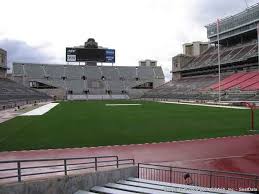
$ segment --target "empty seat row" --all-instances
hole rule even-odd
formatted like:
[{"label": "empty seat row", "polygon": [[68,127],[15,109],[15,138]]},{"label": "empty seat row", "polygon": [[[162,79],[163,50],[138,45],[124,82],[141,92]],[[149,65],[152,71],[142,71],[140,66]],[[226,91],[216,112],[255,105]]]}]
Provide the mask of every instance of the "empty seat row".
[{"label": "empty seat row", "polygon": [[[242,61],[255,56],[258,55],[257,41],[251,41],[251,42],[245,43],[241,45],[237,45],[225,47],[221,46],[220,49],[220,53],[221,63],[229,63],[238,61]],[[210,47],[203,53],[199,56],[195,57],[186,64],[183,68],[183,70],[188,69],[200,67],[204,67],[209,66],[216,65],[218,61],[217,47]]]},{"label": "empty seat row", "polygon": [[14,76],[25,76],[29,78],[36,78],[38,79],[45,78],[62,79],[63,77],[67,79],[81,79],[84,77],[88,79],[102,79],[103,77],[108,80],[118,80],[122,79],[129,80],[138,78],[139,79],[159,79],[157,78],[163,79],[164,77],[161,67],[145,67],[123,66],[90,66],[68,65],[47,65],[23,63],[13,63],[13,72]]},{"label": "empty seat row", "polygon": [[[219,87],[218,80],[218,76],[201,76],[197,77],[193,77],[183,78],[179,80],[174,80],[167,83],[161,86],[147,92],[141,98],[153,98],[168,99],[191,100],[218,100],[218,93]],[[249,100],[257,97],[256,92],[259,91],[259,72],[242,72],[231,74],[233,75],[222,74],[221,79],[220,85],[222,100],[232,101],[230,100]]]},{"label": "empty seat row", "polygon": [[[220,89],[223,90],[230,90],[237,89],[245,91],[258,91],[259,89],[259,72],[257,71],[253,71],[255,72],[242,72],[236,73],[232,75],[227,77],[220,82]],[[218,90],[219,88],[219,84],[217,83],[208,87],[207,89]]]},{"label": "empty seat row", "polygon": [[[164,79],[164,75],[161,67],[145,67],[123,66],[90,66],[68,65],[57,65],[21,63],[14,63],[13,66],[14,78],[18,78],[23,81],[25,85],[30,85],[36,88],[40,85],[46,85],[46,88],[51,87],[60,88],[65,90],[69,94],[81,95],[82,94],[92,94],[96,95],[107,94],[124,94],[135,86],[143,84],[147,82],[159,82]],[[37,82],[35,83],[29,83],[31,82]]]},{"label": "empty seat row", "polygon": [[215,191],[209,188],[197,186],[171,183],[148,180],[136,178],[129,178],[126,180],[122,180],[118,181],[115,183],[108,183],[102,186],[96,186],[90,189],[90,191],[86,191],[80,190],[73,194],[91,194],[95,193],[110,194],[131,194],[135,193],[152,194],[180,194],[178,193],[187,194],[209,194],[213,193],[224,194],[242,194],[242,192],[239,192],[221,189],[214,189]]},{"label": "empty seat row", "polygon": [[11,80],[4,78],[0,78],[0,102],[1,106],[0,109],[2,109],[2,106],[6,104],[11,104],[11,103],[15,104],[19,104],[19,102],[24,101],[42,100],[46,100],[50,99],[50,97],[44,93],[39,92],[30,88],[28,88]]}]

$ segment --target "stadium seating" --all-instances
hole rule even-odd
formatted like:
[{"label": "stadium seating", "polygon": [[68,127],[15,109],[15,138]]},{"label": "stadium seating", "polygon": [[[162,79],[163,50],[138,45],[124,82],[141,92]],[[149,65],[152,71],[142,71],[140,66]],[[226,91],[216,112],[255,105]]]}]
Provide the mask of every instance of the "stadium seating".
[{"label": "stadium seating", "polygon": [[[203,76],[189,77],[183,78],[179,80],[175,80],[171,81],[144,94],[141,98],[151,98],[166,99],[189,100],[218,100],[218,76],[216,75],[214,76]],[[258,70],[253,72],[244,72],[234,73],[230,75],[225,73],[221,75],[222,80],[220,85],[221,87],[221,94],[222,100],[230,101],[255,100],[259,98],[257,92],[259,89],[259,74]]]},{"label": "stadium seating", "polygon": [[0,109],[3,109],[16,106],[30,103],[34,103],[34,101],[43,101],[50,100],[51,98],[45,94],[26,87],[22,85],[8,79],[4,78],[0,78]]},{"label": "stadium seating", "polygon": [[[257,42],[258,41],[254,40],[244,44],[240,44],[232,46],[226,47],[220,47],[220,54],[221,62],[222,64],[235,62],[242,61],[257,55]],[[210,47],[209,49],[199,56],[194,58],[191,60],[184,66],[183,66],[182,70],[194,69],[195,68],[209,66],[216,65],[218,61],[217,58],[217,48],[215,47]]]},{"label": "stadium seating", "polygon": [[190,99],[188,100],[195,99],[203,99],[206,97],[205,96],[210,99],[213,98],[214,95],[211,96],[205,93],[202,96],[202,89],[211,84],[217,82],[217,76],[203,76],[201,77],[195,77],[185,78],[175,81],[174,80],[169,82],[146,93],[141,97],[146,98],[157,98],[178,99]]},{"label": "stadium seating", "polygon": [[[161,194],[183,193],[186,194],[198,194],[209,193],[213,190],[212,189],[204,187],[197,186],[191,185],[187,185],[171,183],[157,181],[141,179],[137,178],[129,178],[126,180],[120,180],[115,183],[108,183],[104,185],[100,186],[96,186],[92,188],[88,191],[80,190],[74,193],[75,194],[92,194],[96,193],[111,194],[127,194],[140,193]],[[230,190],[217,189],[217,191],[214,187],[215,192],[221,194],[230,194],[240,193],[242,192],[228,191]]]},{"label": "stadium seating", "polygon": [[[229,83],[238,78],[244,75],[246,73],[237,73],[235,74],[234,74],[221,81],[221,85],[220,83],[221,86],[225,84]],[[208,89],[212,89],[214,90],[218,89],[219,85],[218,82],[208,87]]]},{"label": "stadium seating", "polygon": [[250,79],[245,82],[239,84],[239,88],[242,90],[253,90],[248,88],[254,85],[259,82],[259,74],[257,74],[257,75]]},{"label": "stadium seating", "polygon": [[[253,72],[240,72],[232,75],[222,80],[220,86],[222,91],[223,90],[231,90],[235,89],[249,91],[255,91],[259,90],[259,72],[255,71]],[[208,87],[209,89],[218,90],[219,85],[218,84],[213,84],[212,86]]]},{"label": "stadium seating", "polygon": [[250,90],[248,91],[255,90],[259,90],[259,83],[257,80],[257,82],[243,89],[246,90]]},{"label": "stadium seating", "polygon": [[29,86],[29,82],[34,81],[65,90],[68,94],[79,95],[85,94],[94,95],[104,95],[108,94],[117,95],[121,95],[126,93],[130,96],[140,96],[144,94],[144,92],[137,89],[133,89],[134,86],[140,85],[146,82],[152,82],[156,87],[164,83],[164,75],[161,67],[145,67],[123,66],[92,66],[66,65],[30,64],[14,63],[13,68],[13,76],[15,81],[19,77],[24,80],[26,86]]}]

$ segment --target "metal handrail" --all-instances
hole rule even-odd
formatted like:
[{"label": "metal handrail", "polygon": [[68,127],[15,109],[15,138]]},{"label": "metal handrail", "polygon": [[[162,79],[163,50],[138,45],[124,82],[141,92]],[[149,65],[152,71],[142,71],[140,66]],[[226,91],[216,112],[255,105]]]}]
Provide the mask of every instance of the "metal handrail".
[{"label": "metal handrail", "polygon": [[[210,170],[206,169],[200,169],[190,168],[180,167],[168,166],[155,164],[139,163],[138,162],[139,167],[141,166],[139,165],[151,166],[162,167],[167,168],[171,169],[169,168],[176,169],[188,170],[199,171],[212,173],[211,172],[219,173],[232,174],[237,175],[252,176],[258,177],[259,175],[246,173],[235,172],[223,171]],[[146,167],[141,167],[141,168],[145,168]],[[163,170],[162,168],[161,170]]]},{"label": "metal handrail", "polygon": [[[197,169],[193,168],[178,167],[155,164],[138,163],[138,177],[141,178],[159,181],[162,181],[174,183],[186,184],[185,181],[186,181],[183,175],[189,175],[193,181],[196,181],[196,186],[215,187],[221,186],[223,187],[230,184],[233,179],[237,187],[238,186],[243,187],[245,183],[249,186],[254,185],[255,188],[259,189],[259,175],[253,174],[235,172],[221,171]],[[220,180],[219,178],[225,178]],[[231,189],[237,189],[236,187]]]},{"label": "metal handrail", "polygon": [[110,155],[112,156],[107,155],[109,156],[105,156],[89,157],[70,157],[66,158],[68,157],[64,158],[49,158],[33,159],[26,159],[16,160],[12,160],[0,161],[0,163],[7,163],[22,162],[31,162],[46,161],[52,161],[67,160],[87,159],[102,158],[112,158],[112,157],[116,158],[119,156]]},{"label": "metal handrail", "polygon": [[[135,165],[135,160],[133,159],[119,159],[118,156],[98,156],[94,157],[87,157],[55,158],[32,159],[13,160],[1,161],[0,160],[0,165],[3,164],[12,164],[17,166],[15,167],[0,168],[0,172],[8,172],[14,173],[16,174],[7,176],[3,177],[0,177],[0,180],[3,180],[13,178],[17,178],[18,182],[22,182],[22,177],[27,177],[29,176],[40,175],[58,173],[64,173],[65,176],[68,175],[68,172],[81,170],[88,169],[95,169],[96,172],[99,168],[108,167],[110,167],[115,166],[113,167],[119,168],[120,165]],[[57,164],[45,164],[47,163],[35,165],[31,164],[30,166],[22,166],[22,164],[24,164],[32,162],[56,162],[54,161],[58,161],[61,163]],[[27,173],[23,172],[23,170],[36,169],[43,169],[45,168],[46,171],[39,172]],[[88,162],[82,162],[71,163],[70,165],[69,161],[73,161],[76,160],[92,160]],[[57,167],[57,169],[53,170],[46,169],[47,168],[51,168],[53,167]],[[67,168],[69,167],[74,167],[71,169]],[[77,169],[76,165],[78,165]],[[101,160],[104,159],[106,160]],[[82,166],[85,165],[84,167]]]}]

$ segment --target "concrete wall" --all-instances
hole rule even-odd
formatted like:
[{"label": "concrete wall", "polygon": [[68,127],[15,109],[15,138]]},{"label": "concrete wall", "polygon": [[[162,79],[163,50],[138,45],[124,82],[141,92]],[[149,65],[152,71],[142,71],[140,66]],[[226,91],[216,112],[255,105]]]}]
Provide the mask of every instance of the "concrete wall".
[{"label": "concrete wall", "polygon": [[175,73],[178,71],[182,70],[182,66],[183,67],[190,62],[191,58],[192,59],[194,58],[186,55],[180,54],[172,58],[172,70],[173,74],[172,75],[172,79],[180,79],[181,77],[181,73]]},{"label": "concrete wall", "polygon": [[0,48],[0,66],[5,67],[7,67],[7,51],[4,50]]},{"label": "concrete wall", "polygon": [[55,97],[57,98],[55,99],[62,100],[66,99],[66,93],[65,89],[61,88],[56,88],[58,89],[35,89],[38,91],[45,93],[50,96],[54,98]]},{"label": "concrete wall", "polygon": [[[11,102],[7,102],[4,104],[0,105],[0,110],[2,110],[14,108],[20,106],[20,107],[25,105],[34,104],[35,102],[36,101],[36,103],[45,102],[47,102],[51,100],[49,99],[44,100],[46,99],[42,100],[22,100],[16,102],[16,101]],[[1,192],[0,194],[2,194]]]},{"label": "concrete wall", "polygon": [[157,61],[155,60],[145,59],[147,60],[143,60],[139,61],[139,66],[150,66],[154,67],[157,66]]},{"label": "concrete wall", "polygon": [[5,68],[1,68],[0,66],[0,78],[6,78],[7,70]]},{"label": "concrete wall", "polygon": [[195,42],[183,44],[183,54],[184,54],[188,56],[198,56],[203,52],[209,47],[209,44],[206,42],[202,42],[199,41]]},{"label": "concrete wall", "polygon": [[129,99],[129,96],[127,95],[72,95],[68,94],[67,96],[67,100],[122,100]]},{"label": "concrete wall", "polygon": [[129,177],[137,177],[138,171],[137,166],[132,166],[134,167],[129,167],[117,169],[106,171],[102,171],[82,174],[65,176],[61,176],[59,177],[41,180],[37,180],[10,184],[0,185],[0,194],[72,194],[79,190],[88,190],[94,186],[99,185],[103,185],[110,182],[115,182],[119,180],[128,178]]}]

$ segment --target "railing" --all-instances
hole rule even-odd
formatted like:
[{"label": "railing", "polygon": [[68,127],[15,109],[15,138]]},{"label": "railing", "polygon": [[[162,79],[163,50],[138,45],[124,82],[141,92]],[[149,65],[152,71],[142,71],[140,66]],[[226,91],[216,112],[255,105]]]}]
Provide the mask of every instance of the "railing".
[{"label": "railing", "polygon": [[181,184],[186,184],[204,187],[215,188],[222,188],[236,190],[244,189],[248,188],[255,189],[259,190],[259,176],[250,174],[230,172],[220,171],[204,170],[187,168],[183,168],[167,166],[148,164],[138,163],[138,174],[139,178],[158,181],[174,183]]},{"label": "railing", "polygon": [[76,171],[80,171],[80,173],[85,170],[92,170],[96,171],[101,168],[110,167],[114,167],[118,168],[125,165],[134,165],[135,163],[134,159],[119,159],[118,156],[99,156],[97,157],[89,157],[67,158],[60,158],[42,159],[24,160],[20,160],[0,161],[0,182],[16,181],[20,182],[25,179],[34,178],[38,176],[48,175],[52,174],[55,175],[66,175],[74,173]]}]

